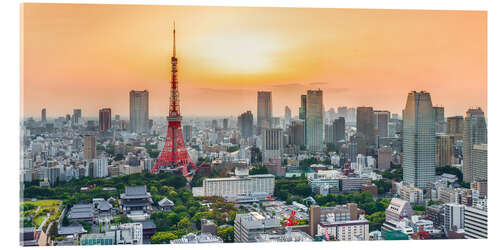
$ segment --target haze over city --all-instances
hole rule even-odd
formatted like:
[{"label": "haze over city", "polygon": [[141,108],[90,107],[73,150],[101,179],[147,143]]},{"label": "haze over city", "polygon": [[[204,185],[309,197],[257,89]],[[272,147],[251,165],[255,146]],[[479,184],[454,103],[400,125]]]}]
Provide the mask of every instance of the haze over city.
[{"label": "haze over city", "polygon": [[99,108],[110,107],[116,115],[129,116],[128,91],[147,89],[150,93],[149,109],[151,116],[166,116],[168,111],[172,26],[175,19],[177,30],[177,50],[182,112],[183,116],[238,115],[245,110],[256,112],[256,90],[271,90],[273,97],[273,108],[275,115],[283,116],[285,104],[290,107],[294,116],[298,115],[300,96],[308,89],[323,89],[325,109],[341,106],[368,106],[401,114],[408,93],[412,90],[425,90],[431,93],[434,106],[444,106],[446,116],[463,115],[468,108],[480,106],[487,115],[487,76],[486,12],[454,11],[262,8],[109,5],[24,4],[22,14],[23,71],[22,78],[23,115],[39,117],[41,107],[47,108],[47,116],[56,117],[71,113],[74,108],[81,108],[84,116],[97,116]]}]

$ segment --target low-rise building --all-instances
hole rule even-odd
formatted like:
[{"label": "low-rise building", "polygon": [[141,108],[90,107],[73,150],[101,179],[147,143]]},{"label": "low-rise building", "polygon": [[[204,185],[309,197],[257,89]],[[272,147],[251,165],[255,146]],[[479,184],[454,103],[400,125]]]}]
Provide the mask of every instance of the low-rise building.
[{"label": "low-rise building", "polygon": [[149,217],[152,211],[152,207],[153,201],[150,193],[146,191],[146,186],[125,186],[125,193],[120,194],[119,204],[121,213],[125,215],[131,219],[136,221],[145,220]]},{"label": "low-rise building", "polygon": [[257,234],[269,232],[280,227],[281,225],[279,219],[275,217],[265,216],[260,214],[256,212],[252,212],[245,214],[237,214],[234,223],[234,238],[235,242],[256,242]]},{"label": "low-rise building", "polygon": [[193,244],[214,243],[223,243],[223,240],[219,237],[217,235],[213,235],[209,233],[202,233],[196,234],[190,233],[178,239],[171,240],[169,244]]}]

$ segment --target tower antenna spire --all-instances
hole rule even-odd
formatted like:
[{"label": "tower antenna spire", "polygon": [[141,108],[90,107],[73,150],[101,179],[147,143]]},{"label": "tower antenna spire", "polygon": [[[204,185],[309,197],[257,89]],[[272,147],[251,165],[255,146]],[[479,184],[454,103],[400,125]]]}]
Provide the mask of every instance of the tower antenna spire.
[{"label": "tower antenna spire", "polygon": [[176,55],[176,46],[175,31],[175,20],[173,24],[174,25],[173,32],[173,57],[177,56]]}]

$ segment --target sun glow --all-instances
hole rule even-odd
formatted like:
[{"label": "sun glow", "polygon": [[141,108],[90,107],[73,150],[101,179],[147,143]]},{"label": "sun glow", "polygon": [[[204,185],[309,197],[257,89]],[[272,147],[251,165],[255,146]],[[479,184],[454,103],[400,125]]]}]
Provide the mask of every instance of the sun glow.
[{"label": "sun glow", "polygon": [[204,43],[205,53],[203,56],[209,64],[207,66],[216,70],[231,73],[254,74],[270,72],[274,69],[277,53],[283,49],[283,43],[280,43],[278,37],[264,36],[257,34],[241,33],[243,34],[235,34],[228,36],[213,36]]}]

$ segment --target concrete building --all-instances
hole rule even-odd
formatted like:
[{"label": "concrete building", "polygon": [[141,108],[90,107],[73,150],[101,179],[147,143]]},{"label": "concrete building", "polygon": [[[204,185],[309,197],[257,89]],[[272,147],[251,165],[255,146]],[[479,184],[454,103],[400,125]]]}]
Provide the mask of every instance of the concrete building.
[{"label": "concrete building", "polygon": [[375,110],[374,112],[375,124],[375,138],[377,147],[379,147],[380,143],[380,141],[379,143],[380,138],[388,137],[388,124],[390,120],[390,112],[388,111]]},{"label": "concrete building", "polygon": [[192,233],[187,233],[189,234],[185,235],[178,239],[171,240],[169,244],[195,244],[216,243],[223,243],[222,239],[216,235],[215,235],[208,233],[200,233],[196,234]]},{"label": "concrete building", "polygon": [[253,136],[253,114],[250,112],[252,111],[245,111],[247,112],[243,113],[239,116],[238,117],[238,128],[242,137],[243,138],[247,139]]},{"label": "concrete building", "polygon": [[46,115],[46,108],[43,108],[41,112],[41,121],[42,123],[46,123],[47,122]]},{"label": "concrete building", "polygon": [[307,90],[306,109],[306,128],[305,126],[306,134],[306,146],[309,151],[319,152],[323,150],[323,114],[324,110],[323,103],[323,94],[322,90]]},{"label": "concrete building", "polygon": [[291,109],[287,106],[285,106],[285,124],[288,125],[290,124],[292,115]]},{"label": "concrete building", "polygon": [[331,220],[331,217],[327,217],[326,219],[321,221],[318,225],[318,236],[323,236],[329,240],[344,241],[369,240],[369,221],[363,218],[357,220],[347,221],[335,221]]},{"label": "concrete building", "polygon": [[77,125],[81,124],[82,120],[82,110],[80,109],[74,109],[73,112],[72,121],[73,125]]},{"label": "concrete building", "polygon": [[465,239],[487,239],[488,237],[487,228],[488,230],[488,221],[487,210],[483,208],[478,207],[466,206],[464,213],[464,221]]},{"label": "concrete building", "polygon": [[[311,205],[309,209],[309,235],[313,237],[317,236],[318,234],[321,235],[321,231],[318,231],[318,226],[322,221],[339,222],[355,221],[363,219],[359,217],[365,212],[358,208],[356,203],[348,203],[345,205],[338,205],[334,207],[322,207],[315,205]],[[342,226],[339,224],[335,226]]]},{"label": "concrete building", "polygon": [[487,144],[487,128],[484,113],[480,108],[475,109],[470,109],[466,112],[466,116],[464,121],[463,140],[463,180],[466,182],[471,182],[479,179],[474,176],[474,170],[472,154],[473,149],[474,145],[479,144]]},{"label": "concrete building", "polygon": [[439,167],[449,166],[453,165],[453,159],[454,155],[453,148],[453,141],[451,136],[446,134],[437,134],[436,137],[436,166]]},{"label": "concrete building", "polygon": [[406,186],[407,185],[402,185],[400,189],[401,200],[402,199],[411,203],[412,204],[423,204],[425,203],[423,195],[423,190],[419,188]]},{"label": "concrete building", "polygon": [[92,160],[93,166],[93,177],[96,178],[100,178],[107,177],[108,175],[108,167],[107,160],[103,158],[99,158],[101,159],[94,159]]},{"label": "concrete building", "polygon": [[434,111],[435,129],[436,133],[446,133],[447,128],[446,126],[446,122],[444,112],[444,107],[439,107],[435,106],[434,108],[433,106]]},{"label": "concrete building", "polygon": [[261,130],[262,134],[261,133],[262,139],[262,145],[261,149],[263,154],[263,162],[266,163],[271,159],[281,159],[281,155],[283,152],[283,146],[284,146],[282,129],[277,128],[269,129],[265,128]]},{"label": "concrete building", "polygon": [[400,222],[402,218],[406,218],[410,219],[413,214],[413,210],[409,202],[401,199],[396,198],[392,198],[391,202],[385,211],[386,213],[386,222]]},{"label": "concrete building", "polygon": [[454,116],[452,117],[448,117],[447,120],[447,134],[461,137],[463,136],[464,122],[464,117],[462,116]]},{"label": "concrete building", "polygon": [[372,155],[372,151],[376,145],[375,124],[375,116],[374,111],[372,107],[357,107],[356,112],[356,136],[358,149],[358,153],[366,155]]},{"label": "concrete building", "polygon": [[455,231],[454,228],[459,229],[464,229],[464,217],[465,207],[464,205],[449,203],[444,205],[444,229],[447,231]]},{"label": "concrete building", "polygon": [[91,160],[96,158],[97,157],[96,148],[96,136],[94,135],[84,135],[84,159],[87,160]]},{"label": "concrete building", "polygon": [[149,93],[147,90],[141,91],[137,91],[133,90],[129,92],[130,104],[130,109],[129,107],[130,115],[130,131],[136,133],[142,133],[149,132]]},{"label": "concrete building", "polygon": [[268,129],[272,128],[272,93],[269,91],[258,91],[257,96],[257,134],[260,135],[263,129],[267,128]]},{"label": "concrete building", "polygon": [[420,92],[412,91],[408,96],[405,108],[403,111],[403,151],[402,155],[403,181],[407,184],[423,189],[429,184],[434,182],[435,174],[435,149],[436,141],[435,132],[434,111],[432,104],[430,93],[426,92]]},{"label": "concrete building", "polygon": [[475,146],[474,144],[471,152],[472,168],[473,181],[487,180],[488,178],[488,151],[487,144],[476,144]]},{"label": "concrete building", "polygon": [[390,169],[391,165],[392,157],[392,148],[390,147],[385,146],[380,148],[379,147],[378,152],[377,169],[380,171],[385,171],[389,169]]},{"label": "concrete building", "polygon": [[426,207],[426,216],[432,221],[435,228],[444,227],[444,206],[442,205],[432,205]]},{"label": "concrete building", "polygon": [[275,176],[271,174],[264,174],[262,175],[252,175],[239,177],[219,178],[203,179],[203,192],[204,196],[214,196],[225,197],[230,196],[249,195],[253,193],[261,193],[274,194],[274,188]]},{"label": "concrete building", "polygon": [[473,190],[477,190],[479,194],[479,198],[484,198],[488,196],[488,185],[486,180],[481,180],[483,181],[473,181],[471,184],[471,189]]},{"label": "concrete building", "polygon": [[299,147],[304,146],[305,146],[305,122],[302,120],[295,120],[293,121],[292,121],[288,131],[289,137],[289,144],[291,144]]},{"label": "concrete building", "polygon": [[263,233],[270,232],[280,227],[281,225],[279,218],[275,217],[265,216],[260,214],[256,212],[252,212],[245,214],[237,214],[235,218],[234,225],[234,241],[238,243],[242,243],[255,242],[258,235]]},{"label": "concrete building", "polygon": [[112,126],[111,109],[109,108],[104,108],[99,110],[99,132],[104,133],[108,132],[108,131]]}]

